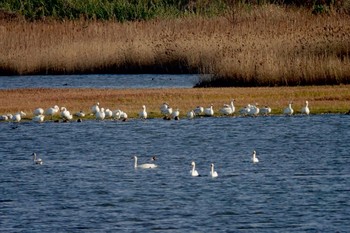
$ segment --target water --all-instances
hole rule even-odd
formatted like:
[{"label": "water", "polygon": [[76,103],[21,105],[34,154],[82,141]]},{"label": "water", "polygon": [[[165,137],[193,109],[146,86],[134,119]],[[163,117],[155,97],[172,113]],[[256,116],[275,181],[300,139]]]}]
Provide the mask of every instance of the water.
[{"label": "water", "polygon": [[[350,130],[349,115],[315,115],[307,117],[296,116],[290,117],[278,116],[250,118],[239,117],[201,118],[192,120],[166,121],[159,119],[121,121],[90,121],[66,123],[43,123],[21,122],[17,127],[12,123],[0,123],[0,217],[0,232],[224,232],[350,232],[350,143]],[[134,169],[132,157],[136,153],[139,157],[139,162],[150,162],[151,155],[157,155],[158,168],[151,170]],[[201,177],[191,177],[189,172],[192,159],[196,162]],[[33,164],[31,154],[35,151],[45,161],[41,167]],[[212,161],[220,177],[214,179],[208,176]],[[255,149],[260,162],[256,165],[250,162],[251,153]]]},{"label": "water", "polygon": [[157,74],[125,75],[113,75],[107,74],[105,75],[57,75],[39,76],[41,75],[33,76],[0,76],[0,89],[32,88],[113,88],[117,89],[130,88],[191,88],[198,82],[198,75],[161,75]]}]

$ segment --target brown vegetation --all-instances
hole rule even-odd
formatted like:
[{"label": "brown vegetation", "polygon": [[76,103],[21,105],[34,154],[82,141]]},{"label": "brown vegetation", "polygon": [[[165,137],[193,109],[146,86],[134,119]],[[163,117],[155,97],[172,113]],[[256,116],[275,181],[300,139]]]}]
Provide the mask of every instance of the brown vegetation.
[{"label": "brown vegetation", "polygon": [[30,118],[34,109],[40,107],[45,109],[55,105],[64,106],[73,113],[83,110],[88,113],[92,105],[99,101],[101,107],[108,108],[112,110],[120,109],[128,113],[129,117],[137,117],[138,112],[142,109],[142,105],[146,105],[149,117],[160,117],[160,107],[163,102],[167,102],[174,108],[179,108],[181,113],[182,117],[190,110],[199,105],[208,107],[213,104],[216,115],[224,103],[228,104],[232,98],[236,99],[235,104],[237,110],[245,105],[258,103],[261,106],[269,105],[272,109],[272,114],[281,114],[283,109],[287,106],[290,101],[293,101],[293,107],[298,114],[306,99],[310,104],[311,113],[315,114],[324,113],[344,113],[349,111],[350,107],[350,87],[346,85],[339,86],[305,87],[271,87],[249,88],[220,88],[198,89],[130,89],[126,90],[106,89],[28,89],[0,90],[0,114],[15,113],[22,110]]},{"label": "brown vegetation", "polygon": [[[337,13],[314,15],[304,9],[294,9],[273,5],[265,5],[260,7],[247,9],[233,9],[224,16],[205,19],[199,17],[191,18],[153,20],[145,22],[137,22],[119,23],[111,21],[45,21],[27,22],[20,19],[9,21],[0,18],[0,70],[1,74],[104,73],[156,72],[175,73],[197,72],[210,75],[212,82],[218,77],[219,85],[253,86],[296,85],[317,85],[350,83],[350,16]],[[203,79],[203,85],[207,85]]]}]

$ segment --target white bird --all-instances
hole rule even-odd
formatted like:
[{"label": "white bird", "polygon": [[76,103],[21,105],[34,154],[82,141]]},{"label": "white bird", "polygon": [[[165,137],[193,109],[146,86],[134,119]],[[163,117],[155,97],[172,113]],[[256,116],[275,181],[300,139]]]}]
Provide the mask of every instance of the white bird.
[{"label": "white bird", "polygon": [[264,107],[260,109],[260,114],[266,116],[270,114],[271,112],[271,108],[267,106]]},{"label": "white bird", "polygon": [[214,177],[218,177],[218,173],[214,170],[214,165],[212,162],[211,166],[211,170],[210,173],[211,177],[216,178]]},{"label": "white bird", "polygon": [[36,153],[33,153],[32,156],[33,156],[33,160],[34,164],[42,165],[43,164],[43,160],[41,158],[37,158],[37,157]]},{"label": "white bird", "polygon": [[139,117],[142,119],[147,119],[147,115],[146,106],[144,105],[143,104],[142,109],[139,113]]},{"label": "white bird", "polygon": [[[137,163],[138,159],[137,156],[134,156],[134,168],[138,168],[149,169],[155,168],[158,166],[155,164],[151,163],[147,163],[139,165]],[[152,157],[152,160],[155,160],[155,157]]]},{"label": "white bird", "polygon": [[45,116],[43,115],[36,115],[38,116],[34,116],[32,119],[33,122],[38,122],[39,123],[44,121]]},{"label": "white bird", "polygon": [[213,105],[212,105],[209,107],[204,109],[204,114],[207,116],[213,116],[214,114]]},{"label": "white bird", "polygon": [[102,108],[97,112],[95,114],[96,120],[104,120],[105,118],[105,113],[104,108]]},{"label": "white bird", "polygon": [[6,121],[10,118],[6,115],[1,115],[0,117],[0,121]]},{"label": "white bird", "polygon": [[204,108],[201,106],[197,106],[194,110],[195,115],[200,115],[204,112]]},{"label": "white bird", "polygon": [[20,122],[23,117],[27,115],[22,111],[21,111],[19,112],[18,112],[12,116],[12,120],[15,122]]},{"label": "white bird", "polygon": [[113,113],[110,109],[106,109],[104,110],[105,114],[105,118],[112,118],[113,114]]},{"label": "white bird", "polygon": [[193,119],[195,115],[194,111],[192,110],[190,110],[187,114],[187,118],[189,119]]},{"label": "white bird", "polygon": [[179,117],[180,113],[178,108],[174,111],[173,111],[171,115],[173,119],[178,120],[179,120]]},{"label": "white bird", "polygon": [[230,115],[234,113],[235,112],[234,99],[233,99],[230,104],[231,105],[225,104],[224,105],[219,111],[221,114],[226,115]]},{"label": "white bird", "polygon": [[294,112],[294,111],[292,107],[292,103],[289,103],[288,107],[284,109],[284,113],[285,115],[289,115],[289,116],[293,114]]},{"label": "white bird", "polygon": [[99,104],[99,102],[96,103],[96,104],[91,107],[91,111],[94,115],[95,114],[100,111]]},{"label": "white bird", "polygon": [[252,162],[254,163],[258,163],[259,161],[257,157],[256,156],[256,152],[254,149],[252,156]]},{"label": "white bird", "polygon": [[168,107],[169,107],[168,103],[164,102],[161,106],[160,108],[161,114],[166,115],[168,114]]},{"label": "white bird", "polygon": [[199,176],[199,174],[197,170],[195,168],[195,163],[193,160],[191,164],[192,165],[191,176],[196,176],[194,177]]},{"label": "white bird", "polygon": [[73,117],[70,112],[65,108],[67,107],[61,107],[61,117],[65,120],[71,120]]},{"label": "white bird", "polygon": [[45,113],[46,116],[50,116],[52,120],[52,117],[60,110],[58,106],[56,105],[53,107],[51,107],[46,110]]},{"label": "white bird", "polygon": [[39,115],[43,115],[44,113],[44,109],[40,108],[38,108],[33,111],[33,115],[38,116]]},{"label": "white bird", "polygon": [[249,109],[248,115],[253,116],[255,116],[259,114],[260,110],[257,106],[258,106],[258,104],[252,105],[249,104],[250,111]]},{"label": "white bird", "polygon": [[248,115],[251,109],[251,105],[249,103],[248,105],[244,107],[239,110],[239,113],[244,116]]},{"label": "white bird", "polygon": [[82,111],[80,111],[74,114],[74,115],[78,117],[85,117],[85,113]]},{"label": "white bird", "polygon": [[309,115],[310,114],[310,110],[308,106],[308,101],[305,101],[305,105],[306,106],[302,107],[301,112],[303,114]]}]

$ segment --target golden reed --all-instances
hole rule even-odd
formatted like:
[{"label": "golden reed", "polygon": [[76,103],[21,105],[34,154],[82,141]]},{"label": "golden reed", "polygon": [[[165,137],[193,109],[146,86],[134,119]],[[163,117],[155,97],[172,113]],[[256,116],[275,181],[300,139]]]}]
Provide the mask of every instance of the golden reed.
[{"label": "golden reed", "polygon": [[252,84],[257,85],[301,85],[309,84],[320,85],[350,82],[350,15],[335,13],[319,15],[313,15],[305,9],[287,8],[275,5],[266,5],[246,10],[234,10],[223,16],[210,18],[188,17],[173,19],[159,19],[149,21],[120,23],[111,21],[41,21],[29,22],[21,20],[0,20],[0,73],[5,74],[49,74],[57,73],[66,74],[70,73],[123,72],[157,71],[186,72],[197,72],[235,80],[238,85]]}]

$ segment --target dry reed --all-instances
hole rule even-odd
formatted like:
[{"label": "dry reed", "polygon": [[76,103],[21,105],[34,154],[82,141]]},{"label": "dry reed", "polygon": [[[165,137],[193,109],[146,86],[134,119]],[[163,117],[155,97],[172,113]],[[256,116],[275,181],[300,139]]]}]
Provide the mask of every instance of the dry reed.
[{"label": "dry reed", "polygon": [[216,115],[223,104],[228,103],[234,97],[237,110],[245,105],[258,103],[261,106],[269,105],[272,109],[272,114],[281,114],[283,109],[287,106],[290,101],[293,101],[293,107],[298,114],[306,99],[309,101],[312,114],[327,113],[344,113],[350,110],[350,88],[347,84],[339,86],[281,87],[238,88],[183,89],[129,89],[125,90],[111,89],[24,89],[0,90],[0,114],[14,113],[20,111],[25,111],[30,119],[34,109],[40,107],[45,109],[55,105],[64,106],[73,113],[80,111],[90,112],[90,107],[99,101],[101,107],[108,108],[112,110],[120,109],[128,113],[129,116],[135,118],[141,110],[142,105],[146,105],[150,117],[160,117],[160,107],[163,102],[167,102],[174,108],[179,108],[182,117],[190,110],[199,105],[207,107],[213,104]]},{"label": "dry reed", "polygon": [[0,73],[5,74],[27,74],[112,73],[165,72],[176,73],[197,72],[210,75],[215,78],[220,76],[219,85],[227,84],[241,86],[281,85],[336,84],[350,82],[350,16],[334,13],[327,15],[312,15],[304,9],[294,9],[273,5],[265,5],[248,10],[235,11],[221,17],[207,18],[194,17],[121,23],[110,21],[49,21],[45,22],[5,21],[0,22]]}]

